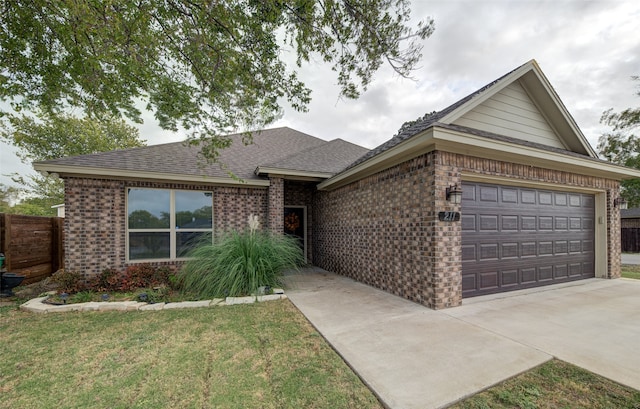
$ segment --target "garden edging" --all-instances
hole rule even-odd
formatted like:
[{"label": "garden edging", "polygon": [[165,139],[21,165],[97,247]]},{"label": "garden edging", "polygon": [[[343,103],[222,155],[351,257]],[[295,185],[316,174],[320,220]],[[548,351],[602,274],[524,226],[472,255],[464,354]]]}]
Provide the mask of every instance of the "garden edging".
[{"label": "garden edging", "polygon": [[267,295],[240,297],[215,298],[210,300],[177,302],[167,303],[147,303],[135,301],[93,302],[59,305],[54,305],[43,302],[50,296],[39,297],[32,299],[19,306],[21,310],[37,313],[71,312],[76,311],[84,312],[89,311],[154,311],[174,309],[199,308],[228,305],[247,304],[258,302],[273,301],[288,298],[281,290],[274,290],[279,293]]}]

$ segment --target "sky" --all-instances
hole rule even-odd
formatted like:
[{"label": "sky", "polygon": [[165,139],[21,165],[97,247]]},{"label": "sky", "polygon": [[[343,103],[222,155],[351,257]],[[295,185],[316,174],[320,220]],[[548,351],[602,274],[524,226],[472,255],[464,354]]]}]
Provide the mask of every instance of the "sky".
[{"label": "sky", "polygon": [[[633,75],[640,75],[640,2],[636,0],[587,1],[583,0],[498,0],[488,1],[450,0],[430,1],[412,0],[412,17],[416,22],[431,16],[435,21],[435,32],[423,42],[422,60],[410,79],[401,78],[386,66],[379,70],[366,92],[357,100],[340,99],[335,73],[317,61],[301,69],[301,77],[313,92],[308,112],[301,113],[285,106],[283,117],[268,128],[287,126],[326,140],[340,138],[368,148],[373,148],[391,138],[404,122],[416,119],[428,112],[441,110],[531,59],[535,59],[585,136],[595,149],[599,135],[610,129],[599,122],[603,111],[612,108],[617,111],[640,105],[639,82],[630,80]],[[139,126],[140,136],[150,145],[184,140],[186,134],[160,130],[149,112],[144,124]],[[21,163],[12,147],[0,143],[0,183],[12,184],[6,174],[14,172],[25,174],[33,171],[30,166]]]}]

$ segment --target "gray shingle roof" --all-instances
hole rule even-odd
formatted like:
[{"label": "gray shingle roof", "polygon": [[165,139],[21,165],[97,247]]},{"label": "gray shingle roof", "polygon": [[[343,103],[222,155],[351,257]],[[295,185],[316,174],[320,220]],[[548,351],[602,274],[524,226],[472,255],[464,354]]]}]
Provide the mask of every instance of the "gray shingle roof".
[{"label": "gray shingle roof", "polygon": [[[303,167],[301,170],[337,172],[336,168],[342,168],[363,154],[367,149],[346,142],[337,140],[329,142],[286,127],[260,131],[253,134],[253,143],[245,146],[242,142],[242,134],[235,134],[230,136],[233,141],[231,146],[221,151],[218,163],[208,164],[200,157],[198,147],[179,142],[56,159],[37,163],[43,164],[98,168],[104,168],[107,175],[109,169],[131,171],[131,175],[135,176],[137,171],[177,174],[193,176],[228,177],[228,172],[220,165],[224,165],[235,175],[246,180],[263,179],[253,173],[257,166],[268,164],[279,164],[289,170],[286,166]],[[306,160],[297,159],[296,154],[302,154]],[[331,160],[335,162],[330,166],[323,163]]]},{"label": "gray shingle roof", "polygon": [[336,139],[317,147],[310,148],[304,151],[296,153],[278,161],[263,165],[269,167],[293,170],[308,171],[336,174],[353,162],[354,158],[362,157],[369,150],[362,147],[341,139]]}]

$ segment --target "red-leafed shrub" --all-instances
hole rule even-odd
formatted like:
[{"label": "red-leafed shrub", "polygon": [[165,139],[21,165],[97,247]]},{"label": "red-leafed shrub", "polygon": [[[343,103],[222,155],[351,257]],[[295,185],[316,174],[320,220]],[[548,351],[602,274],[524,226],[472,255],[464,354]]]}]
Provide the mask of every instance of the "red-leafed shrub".
[{"label": "red-leafed shrub", "polygon": [[118,273],[115,269],[110,269],[105,269],[99,274],[90,280],[89,284],[89,288],[94,291],[101,292],[107,292],[120,291],[122,286],[122,275]]},{"label": "red-leafed shrub", "polygon": [[139,288],[145,288],[161,286],[165,286],[169,284],[169,276],[170,270],[167,268],[158,268],[145,264],[141,264],[128,267],[125,272],[122,279],[122,291],[128,291]]},{"label": "red-leafed shrub", "polygon": [[62,269],[55,273],[51,276],[52,281],[58,285],[58,289],[57,290],[59,294],[64,293],[70,294],[74,294],[84,290],[85,288],[82,275],[78,272],[74,271],[69,271]]}]

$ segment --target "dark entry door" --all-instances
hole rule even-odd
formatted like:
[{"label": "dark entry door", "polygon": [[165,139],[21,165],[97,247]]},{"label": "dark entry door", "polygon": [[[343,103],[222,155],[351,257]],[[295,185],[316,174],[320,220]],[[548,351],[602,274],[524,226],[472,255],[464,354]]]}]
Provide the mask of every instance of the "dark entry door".
[{"label": "dark entry door", "polygon": [[306,249],[306,208],[303,206],[292,206],[284,208],[284,233],[298,238],[299,244],[305,256],[305,260],[307,258]]},{"label": "dark entry door", "polygon": [[577,193],[477,183],[463,183],[462,216],[462,275],[463,297],[468,297],[514,290],[594,277],[594,234],[595,200],[594,195]]}]

